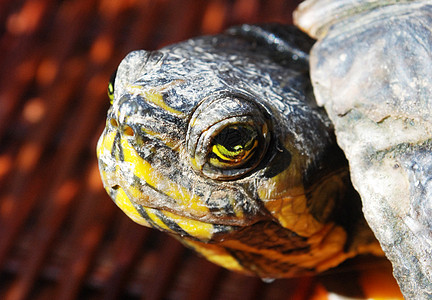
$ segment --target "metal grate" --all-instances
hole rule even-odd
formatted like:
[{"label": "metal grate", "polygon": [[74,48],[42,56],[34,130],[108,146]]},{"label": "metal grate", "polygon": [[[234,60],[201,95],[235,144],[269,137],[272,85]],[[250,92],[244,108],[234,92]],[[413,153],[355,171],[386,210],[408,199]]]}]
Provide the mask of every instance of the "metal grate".
[{"label": "metal grate", "polygon": [[109,105],[106,95],[107,82],[111,73],[126,54],[133,49],[153,49],[200,34],[216,33],[231,25],[246,22],[291,22],[291,13],[299,1],[217,0],[123,0],[29,0],[7,1],[0,1],[0,269],[0,299],[273,299],[307,299],[309,295],[320,295],[321,284],[314,278],[279,280],[267,285],[258,279],[228,272],[198,257],[168,236],[132,223],[109,199],[101,185],[95,157],[96,142],[104,126],[106,111]]}]

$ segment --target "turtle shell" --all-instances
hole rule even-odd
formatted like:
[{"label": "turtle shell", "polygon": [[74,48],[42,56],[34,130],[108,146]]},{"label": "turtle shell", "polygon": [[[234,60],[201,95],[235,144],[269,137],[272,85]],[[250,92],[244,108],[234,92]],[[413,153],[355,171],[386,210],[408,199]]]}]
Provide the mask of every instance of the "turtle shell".
[{"label": "turtle shell", "polygon": [[388,258],[392,261],[395,275],[406,299],[432,299],[432,187],[431,183],[432,169],[432,76],[432,6],[430,1],[340,1],[336,6],[334,1],[305,1],[296,12],[296,23],[318,39],[311,52],[310,63],[312,81],[317,102],[325,107],[334,124],[338,141],[348,158],[354,185],[361,195],[366,219],[378,238]]}]

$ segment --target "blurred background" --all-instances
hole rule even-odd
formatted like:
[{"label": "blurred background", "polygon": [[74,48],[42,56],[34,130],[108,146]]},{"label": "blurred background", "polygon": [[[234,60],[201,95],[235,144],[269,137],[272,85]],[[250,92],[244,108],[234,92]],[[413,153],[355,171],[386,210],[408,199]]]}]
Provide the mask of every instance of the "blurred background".
[{"label": "blurred background", "polygon": [[[105,124],[105,115],[110,103],[106,94],[107,83],[111,74],[125,55],[132,50],[143,49],[151,50],[198,35],[218,33],[231,25],[242,23],[271,22],[292,23],[291,13],[300,1],[278,0],[265,1],[253,0],[56,0],[0,0],[0,299],[303,299],[327,299],[322,278],[301,278],[264,283],[258,278],[247,277],[224,270],[195,255],[168,236],[135,224],[116,207],[102,188],[95,155],[96,142]],[[330,281],[345,281],[357,276],[337,273]]]}]

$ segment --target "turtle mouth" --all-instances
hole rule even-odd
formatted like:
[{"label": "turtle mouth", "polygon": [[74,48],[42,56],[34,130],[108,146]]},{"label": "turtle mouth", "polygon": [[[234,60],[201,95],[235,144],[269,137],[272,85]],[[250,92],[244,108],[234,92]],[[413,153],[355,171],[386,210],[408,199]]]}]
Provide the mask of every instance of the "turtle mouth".
[{"label": "turtle mouth", "polygon": [[[195,219],[160,207],[156,208],[140,204],[132,200],[124,189],[118,184],[113,184],[109,192],[110,196],[119,208],[134,221],[145,226],[150,227],[186,238],[203,242],[216,242],[222,239],[224,235],[237,230],[242,227],[235,226],[216,224]],[[152,203],[150,200],[148,203]]]}]

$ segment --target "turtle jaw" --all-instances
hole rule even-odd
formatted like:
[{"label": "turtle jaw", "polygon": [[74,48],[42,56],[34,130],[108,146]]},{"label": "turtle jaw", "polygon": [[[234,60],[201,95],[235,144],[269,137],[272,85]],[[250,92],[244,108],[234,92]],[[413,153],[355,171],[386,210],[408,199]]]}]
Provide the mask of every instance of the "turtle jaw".
[{"label": "turtle jaw", "polygon": [[[175,199],[171,198],[169,192],[157,189],[151,180],[146,181],[146,176],[152,176],[156,174],[145,174],[137,167],[145,163],[139,156],[135,157],[135,163],[128,161],[127,156],[128,150],[133,151],[132,147],[126,148],[127,144],[123,143],[123,160],[119,160],[113,149],[117,147],[115,142],[117,133],[106,128],[98,141],[97,154],[100,172],[104,188],[115,203],[127,216],[137,223],[176,235],[180,237],[202,242],[217,242],[227,234],[240,229],[250,224],[242,224],[242,220],[236,221],[236,217],[221,219],[209,212],[207,207],[203,211],[197,204],[198,200],[192,195],[183,194],[195,208],[190,212],[182,207]],[[157,172],[147,162],[147,172]],[[120,143],[125,140],[120,137]]]},{"label": "turtle jaw", "polygon": [[99,161],[101,175],[104,187],[108,194],[117,206],[131,219],[135,222],[144,226],[154,228],[166,232],[175,236],[205,243],[212,242],[218,242],[222,235],[237,230],[236,226],[216,224],[199,220],[195,217],[188,216],[174,212],[167,207],[158,207],[157,204],[162,198],[167,196],[146,186],[142,187],[140,191],[139,200],[132,195],[130,195],[130,191],[114,172],[106,171],[106,165],[103,161],[103,156]]},{"label": "turtle jaw", "polygon": [[213,243],[218,241],[218,237],[222,233],[227,233],[235,230],[235,227],[228,225],[217,225],[197,220],[174,213],[167,210],[159,209],[141,205],[136,203],[128,197],[124,189],[119,186],[115,186],[115,188],[107,188],[111,197],[118,207],[129,217],[134,221],[142,225],[160,230],[181,238],[207,243],[211,242]]}]

